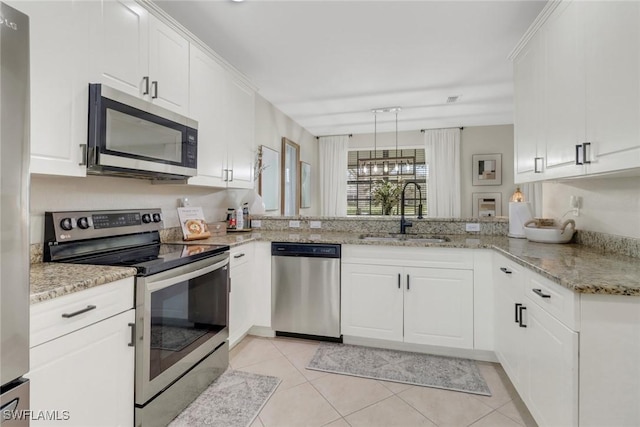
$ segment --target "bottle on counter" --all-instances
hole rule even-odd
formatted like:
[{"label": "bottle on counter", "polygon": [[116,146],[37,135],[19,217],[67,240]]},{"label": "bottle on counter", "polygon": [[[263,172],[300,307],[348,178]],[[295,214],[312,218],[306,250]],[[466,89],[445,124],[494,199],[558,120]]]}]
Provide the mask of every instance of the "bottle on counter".
[{"label": "bottle on counter", "polygon": [[242,230],[244,227],[244,223],[243,212],[242,207],[238,207],[237,211],[236,212],[236,229],[238,230]]},{"label": "bottle on counter", "polygon": [[244,227],[248,229],[251,229],[251,221],[249,211],[248,203],[244,203],[242,211],[243,211],[243,217]]}]

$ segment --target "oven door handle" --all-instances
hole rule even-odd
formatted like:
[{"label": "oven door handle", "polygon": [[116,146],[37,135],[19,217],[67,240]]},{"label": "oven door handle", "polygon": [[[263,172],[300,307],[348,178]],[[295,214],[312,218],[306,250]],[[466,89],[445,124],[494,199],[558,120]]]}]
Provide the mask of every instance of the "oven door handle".
[{"label": "oven door handle", "polygon": [[147,282],[146,286],[147,290],[152,292],[157,290],[162,289],[180,282],[189,280],[203,275],[219,269],[229,264],[229,259],[225,258],[224,260],[216,263],[210,266],[187,273],[181,275],[175,276],[160,280]]}]

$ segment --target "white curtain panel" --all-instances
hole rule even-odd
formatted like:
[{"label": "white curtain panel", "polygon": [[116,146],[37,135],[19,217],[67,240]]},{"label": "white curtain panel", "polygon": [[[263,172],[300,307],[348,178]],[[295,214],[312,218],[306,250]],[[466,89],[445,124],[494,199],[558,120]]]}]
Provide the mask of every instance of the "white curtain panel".
[{"label": "white curtain panel", "polygon": [[455,127],[450,129],[440,129],[426,130],[424,134],[426,159],[429,167],[427,203],[428,217],[436,217],[440,218],[451,217],[460,217],[461,209],[460,166],[460,129]]},{"label": "white curtain panel", "polygon": [[526,183],[521,185],[521,189],[524,196],[525,200],[531,202],[533,210],[534,217],[542,217],[542,183]]},{"label": "white curtain panel", "polygon": [[320,188],[320,203],[322,216],[346,216],[347,212],[347,170],[349,137],[346,135],[319,137],[319,166]]}]

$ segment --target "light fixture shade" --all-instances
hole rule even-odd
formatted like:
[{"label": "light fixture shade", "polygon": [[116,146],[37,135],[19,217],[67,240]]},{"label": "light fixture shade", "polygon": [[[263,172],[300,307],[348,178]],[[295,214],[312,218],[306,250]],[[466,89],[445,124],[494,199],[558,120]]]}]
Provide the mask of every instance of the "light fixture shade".
[{"label": "light fixture shade", "polygon": [[519,186],[517,186],[516,189],[511,197],[510,201],[513,202],[525,202],[524,194],[521,191]]}]

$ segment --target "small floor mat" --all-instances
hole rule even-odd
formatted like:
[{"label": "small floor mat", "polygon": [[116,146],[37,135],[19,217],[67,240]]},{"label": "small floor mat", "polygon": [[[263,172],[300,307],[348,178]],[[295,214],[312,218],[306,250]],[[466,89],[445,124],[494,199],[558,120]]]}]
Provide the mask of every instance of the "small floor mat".
[{"label": "small floor mat", "polygon": [[193,402],[168,425],[172,427],[186,427],[201,426],[224,427],[249,427],[282,380],[278,378],[239,371],[229,369],[217,379]]},{"label": "small floor mat", "polygon": [[308,369],[375,379],[470,393],[490,396],[491,393],[475,362],[469,359],[433,355],[344,344],[322,343],[307,367]]}]

